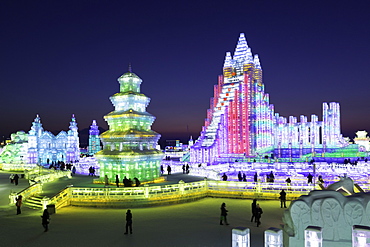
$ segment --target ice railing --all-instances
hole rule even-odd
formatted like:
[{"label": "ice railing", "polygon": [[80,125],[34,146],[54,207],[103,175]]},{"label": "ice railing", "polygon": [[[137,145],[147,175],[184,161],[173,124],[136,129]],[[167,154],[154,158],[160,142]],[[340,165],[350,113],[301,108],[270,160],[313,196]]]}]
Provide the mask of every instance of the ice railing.
[{"label": "ice railing", "polygon": [[21,171],[34,169],[36,166],[37,168],[37,164],[29,164],[25,163],[15,164],[8,164],[4,163],[3,165],[2,163],[2,170],[7,171]]},{"label": "ice railing", "polygon": [[68,205],[73,201],[75,203],[82,202],[87,206],[92,206],[97,203],[103,203],[107,205],[118,202],[123,204],[126,202],[134,203],[149,204],[154,201],[159,202],[168,202],[175,199],[178,202],[184,200],[188,200],[192,198],[203,198],[209,196],[215,197],[252,198],[277,199],[282,188],[286,189],[288,200],[298,198],[299,196],[308,194],[315,187],[311,186],[297,186],[293,185],[289,186],[279,183],[263,183],[243,182],[221,181],[214,181],[205,179],[204,181],[185,183],[181,181],[177,184],[158,186],[125,187],[119,188],[112,187],[98,188],[87,188],[71,187],[67,188],[54,197],[44,203],[45,207],[49,204],[55,204],[56,208]]},{"label": "ice railing", "polygon": [[25,177],[25,178],[29,180],[29,182],[31,185],[35,183],[45,183],[50,182],[62,177],[66,177],[71,178],[71,171],[65,170],[64,171],[51,169],[47,169],[41,166],[38,166],[33,169],[24,171]]}]

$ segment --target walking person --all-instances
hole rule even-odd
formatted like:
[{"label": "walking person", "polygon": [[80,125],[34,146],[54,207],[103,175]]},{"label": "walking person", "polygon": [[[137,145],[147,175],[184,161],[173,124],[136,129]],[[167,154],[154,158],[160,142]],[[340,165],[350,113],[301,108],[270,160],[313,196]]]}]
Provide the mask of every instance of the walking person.
[{"label": "walking person", "polygon": [[168,164],[167,169],[168,175],[171,175],[171,166],[169,165]]},{"label": "walking person", "polygon": [[227,214],[228,210],[226,208],[226,204],[224,203],[222,203],[220,210],[221,208],[220,226],[221,224],[222,226],[224,221],[225,225],[229,225],[227,221]]},{"label": "walking person", "polygon": [[254,219],[255,224],[257,221],[256,215],[257,203],[257,199],[253,199],[253,201],[251,205],[251,210],[252,214],[251,221],[252,223]]},{"label": "walking person", "polygon": [[263,213],[262,208],[258,205],[260,204],[256,204],[256,216],[257,226],[258,228],[261,223],[260,220],[261,216]]},{"label": "walking person", "polygon": [[10,179],[10,183],[14,183],[14,178],[15,174],[11,174],[9,178]]},{"label": "walking person", "polygon": [[17,215],[21,214],[22,199],[22,196],[21,195],[17,197],[16,200],[16,204],[15,204],[17,208]]},{"label": "walking person", "polygon": [[119,187],[119,181],[120,183],[119,177],[117,174],[115,180],[117,188]]},{"label": "walking person", "polygon": [[284,208],[288,208],[286,206],[286,193],[283,188],[280,193],[280,197],[279,198],[281,203],[281,207],[282,209],[284,205]]},{"label": "walking person", "polygon": [[308,184],[312,184],[312,182],[313,176],[309,173],[307,177],[308,181],[307,182]]},{"label": "walking person", "polygon": [[15,174],[13,180],[14,180],[14,184],[17,185],[18,185],[18,182],[19,178],[18,174]]},{"label": "walking person", "polygon": [[47,232],[48,230],[48,226],[50,218],[49,214],[47,209],[44,209],[43,214],[41,217],[42,219],[42,225],[44,228],[44,232]]},{"label": "walking person", "polygon": [[128,209],[126,213],[126,232],[123,234],[128,234],[128,230],[130,229],[130,234],[132,234],[133,233],[132,228],[132,215],[131,210]]}]

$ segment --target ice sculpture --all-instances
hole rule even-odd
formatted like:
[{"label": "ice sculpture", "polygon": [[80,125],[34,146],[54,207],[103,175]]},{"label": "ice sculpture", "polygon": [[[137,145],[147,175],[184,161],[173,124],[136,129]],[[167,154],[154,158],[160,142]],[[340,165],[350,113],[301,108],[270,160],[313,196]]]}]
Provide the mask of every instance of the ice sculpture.
[{"label": "ice sculpture", "polygon": [[89,140],[88,153],[89,155],[93,155],[97,152],[101,150],[100,142],[98,125],[96,124],[96,120],[93,120],[91,127],[90,125],[89,136]]},{"label": "ice sculpture", "polygon": [[320,227],[322,231],[323,246],[331,246],[335,247],[346,246],[351,246],[352,240],[352,230],[354,225],[370,226],[370,193],[361,193],[345,196],[337,191],[312,191],[306,196],[302,196],[297,200],[292,202],[288,210],[284,212],[283,220],[284,224],[284,246],[304,246],[304,239],[303,235],[306,228],[312,226]]},{"label": "ice sculpture", "polygon": [[0,163],[4,163],[17,164],[21,163],[30,164],[51,164],[58,161],[65,162],[73,162],[79,159],[80,155],[78,129],[76,120],[74,114],[72,116],[68,132],[62,131],[56,136],[50,132],[43,129],[40,117],[37,115],[32,124],[31,130],[27,134],[22,131],[18,131],[17,133],[11,135],[11,141],[5,148],[0,157]]},{"label": "ice sculpture", "polygon": [[104,116],[109,126],[109,130],[101,134],[100,137],[103,144],[103,149],[95,154],[100,168],[100,177],[103,178],[106,176],[113,181],[117,174],[121,181],[125,176],[132,179],[135,177],[141,180],[152,180],[160,176],[159,167],[163,155],[161,151],[157,149],[157,145],[160,135],[152,130],[151,126],[156,118],[145,110],[151,100],[140,92],[140,85],[142,81],[136,74],[129,71],[117,79],[120,85],[120,92],[113,95],[110,99],[115,108],[115,110]]},{"label": "ice sculpture", "polygon": [[[214,94],[210,101],[210,107],[207,111],[207,115],[199,137],[191,148],[190,162],[212,163],[232,158],[255,157],[266,154],[281,158],[288,157],[301,158],[306,155],[315,156],[316,152],[323,156],[340,156],[336,151],[350,145],[342,136],[340,130],[340,104],[335,102],[323,103],[323,121],[318,121],[317,115],[312,115],[310,123],[305,116],[300,116],[300,123],[296,117],[291,116],[287,119],[274,112],[274,106],[269,101],[269,94],[266,93],[262,78],[262,69],[258,55],[253,55],[243,33],[240,35],[233,57],[230,51],[226,53],[223,69],[223,75],[218,76],[218,84],[214,86]],[[352,151],[357,153],[359,147],[355,146]]]}]

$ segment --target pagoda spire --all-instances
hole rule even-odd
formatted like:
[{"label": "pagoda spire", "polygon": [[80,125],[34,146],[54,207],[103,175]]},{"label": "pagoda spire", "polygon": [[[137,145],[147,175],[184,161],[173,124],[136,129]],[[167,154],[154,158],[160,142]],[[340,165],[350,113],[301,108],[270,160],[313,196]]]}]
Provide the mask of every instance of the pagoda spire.
[{"label": "pagoda spire", "polygon": [[128,70],[131,74],[132,72],[132,68],[131,63],[129,63]]}]

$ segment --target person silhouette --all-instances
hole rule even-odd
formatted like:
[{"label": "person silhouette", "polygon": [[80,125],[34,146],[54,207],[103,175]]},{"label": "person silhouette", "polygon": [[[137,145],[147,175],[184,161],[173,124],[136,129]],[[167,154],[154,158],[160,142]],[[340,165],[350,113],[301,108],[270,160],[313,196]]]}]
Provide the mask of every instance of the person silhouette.
[{"label": "person silhouette", "polygon": [[261,216],[263,213],[262,208],[258,205],[260,204],[256,204],[256,216],[257,226],[258,228],[261,223],[260,221],[261,217]]},{"label": "person silhouette", "polygon": [[280,193],[280,197],[279,198],[281,203],[281,207],[282,209],[284,205],[284,208],[288,208],[286,206],[286,193],[283,188]]},{"label": "person silhouette", "polygon": [[47,209],[44,209],[43,214],[41,217],[42,219],[42,225],[44,228],[44,232],[47,232],[48,230],[49,219],[50,219],[49,213]]},{"label": "person silhouette", "polygon": [[132,228],[132,214],[130,209],[128,209],[126,213],[126,232],[123,234],[128,234],[128,230],[130,229],[130,234],[132,234],[133,233]]},{"label": "person silhouette", "polygon": [[227,214],[228,210],[226,210],[226,204],[224,203],[223,202],[220,209],[221,209],[220,225],[224,225],[223,224],[224,221],[226,225],[229,225],[227,221]]}]

